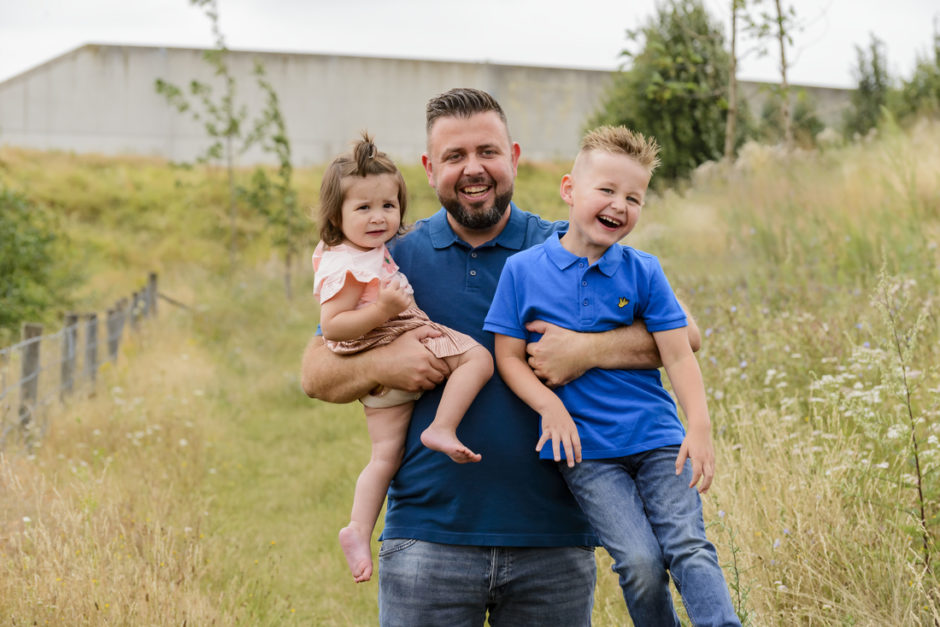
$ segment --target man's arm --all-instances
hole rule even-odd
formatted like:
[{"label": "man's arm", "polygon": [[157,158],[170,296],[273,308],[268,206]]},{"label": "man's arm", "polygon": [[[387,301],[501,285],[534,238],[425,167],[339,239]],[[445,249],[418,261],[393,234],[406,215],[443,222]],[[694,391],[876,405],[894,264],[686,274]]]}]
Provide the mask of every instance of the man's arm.
[{"label": "man's arm", "polygon": [[[597,333],[580,333],[541,321],[534,321],[526,325],[528,330],[543,334],[539,342],[529,343],[526,347],[529,365],[538,377],[550,387],[563,385],[579,377],[590,368],[617,369],[650,369],[662,367],[663,363],[653,336],[647,331],[644,323],[640,319],[631,325]],[[696,352],[701,348],[701,335],[693,318],[686,309],[688,324],[686,328],[691,349]]]},{"label": "man's arm", "polygon": [[307,345],[302,359],[301,380],[302,389],[310,397],[334,403],[346,403],[360,398],[379,386],[414,392],[433,389],[450,373],[446,362],[435,357],[419,340],[439,333],[428,327],[423,327],[404,334],[388,345],[350,355],[338,355],[329,350],[320,336],[313,337]]}]

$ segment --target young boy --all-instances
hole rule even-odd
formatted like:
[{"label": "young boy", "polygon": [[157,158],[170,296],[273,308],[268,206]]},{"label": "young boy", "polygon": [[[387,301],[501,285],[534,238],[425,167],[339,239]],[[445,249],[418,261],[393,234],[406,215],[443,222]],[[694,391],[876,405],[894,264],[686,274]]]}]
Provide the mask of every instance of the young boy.
[{"label": "young boy", "polygon": [[[739,625],[713,545],[706,539],[699,494],[707,491],[714,475],[714,455],[702,377],[686,335],[687,320],[655,256],[618,244],[637,224],[659,148],[655,141],[622,127],[602,127],[585,135],[571,172],[562,178],[560,195],[570,208],[568,231],[509,258],[504,268],[483,329],[495,333],[495,356],[502,378],[516,394],[541,415],[541,436],[536,446],[542,458],[555,460],[573,494],[613,559],[630,615],[636,625],[679,625],[667,583],[670,572],[694,625]],[[663,364],[688,421],[688,434],[684,430],[671,397],[663,387],[658,370],[590,370],[577,379],[552,391],[537,378],[527,363],[526,343],[539,340],[537,335],[526,330],[526,323],[538,319],[577,331],[606,331],[642,319],[655,339]]]}]

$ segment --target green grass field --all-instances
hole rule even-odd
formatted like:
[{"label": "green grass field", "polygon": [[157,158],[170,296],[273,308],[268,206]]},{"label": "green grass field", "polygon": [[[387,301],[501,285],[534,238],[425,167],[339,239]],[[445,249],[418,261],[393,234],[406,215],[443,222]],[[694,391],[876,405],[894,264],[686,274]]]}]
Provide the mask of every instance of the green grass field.
[{"label": "green grass field", "polygon": [[[223,173],[176,167],[151,159],[119,159],[3,149],[0,153],[0,182],[57,211],[84,277],[73,296],[80,308],[101,309],[133,289],[147,270],[160,272],[162,291],[192,309],[160,304],[160,315],[127,341],[118,362],[103,368],[94,393],[52,413],[46,440],[31,454],[9,447],[0,459],[0,620],[9,625],[375,625],[377,583],[353,584],[335,538],[347,518],[355,479],[370,453],[361,407],[323,404],[306,398],[299,389],[299,355],[318,321],[308,266],[298,267],[294,301],[285,300],[278,259],[256,218],[241,217],[238,269],[229,269]],[[913,130],[883,129],[879,139],[858,145],[784,156],[769,148],[749,147],[735,167],[702,172],[688,189],[652,198],[628,243],[659,256],[672,283],[703,331],[702,365],[714,427],[719,474],[705,502],[705,517],[741,616],[751,625],[940,625],[940,388],[937,305],[940,265],[940,124],[923,123]],[[556,189],[564,164],[522,164],[516,187],[516,203],[551,218],[565,217]],[[609,558],[600,550],[594,625],[629,624]],[[406,168],[414,219],[437,209],[418,166]],[[300,203],[313,206],[321,169],[298,171]]]}]

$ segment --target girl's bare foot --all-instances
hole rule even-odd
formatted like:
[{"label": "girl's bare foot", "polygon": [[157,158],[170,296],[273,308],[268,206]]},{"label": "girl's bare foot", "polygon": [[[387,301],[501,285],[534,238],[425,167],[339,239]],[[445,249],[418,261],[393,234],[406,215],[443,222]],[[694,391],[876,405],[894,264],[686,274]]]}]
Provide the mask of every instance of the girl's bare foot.
[{"label": "girl's bare foot", "polygon": [[368,581],[371,577],[373,568],[370,541],[370,536],[357,529],[352,522],[349,526],[343,528],[339,533],[339,541],[354,579],[357,583]]},{"label": "girl's bare foot", "polygon": [[457,463],[479,462],[481,459],[481,455],[475,453],[461,443],[454,432],[445,428],[436,427],[433,423],[421,433],[421,442],[428,448],[444,453]]}]

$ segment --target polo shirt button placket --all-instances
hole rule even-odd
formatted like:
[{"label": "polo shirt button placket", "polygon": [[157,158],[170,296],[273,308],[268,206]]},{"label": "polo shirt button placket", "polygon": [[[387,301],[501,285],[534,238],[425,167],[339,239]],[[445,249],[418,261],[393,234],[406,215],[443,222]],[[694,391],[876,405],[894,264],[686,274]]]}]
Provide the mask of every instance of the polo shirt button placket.
[{"label": "polo shirt button placket", "polygon": [[478,273],[476,269],[470,266],[470,262],[478,258],[478,252],[474,250],[471,250],[468,256],[467,287],[474,290],[479,289],[479,284]]}]

